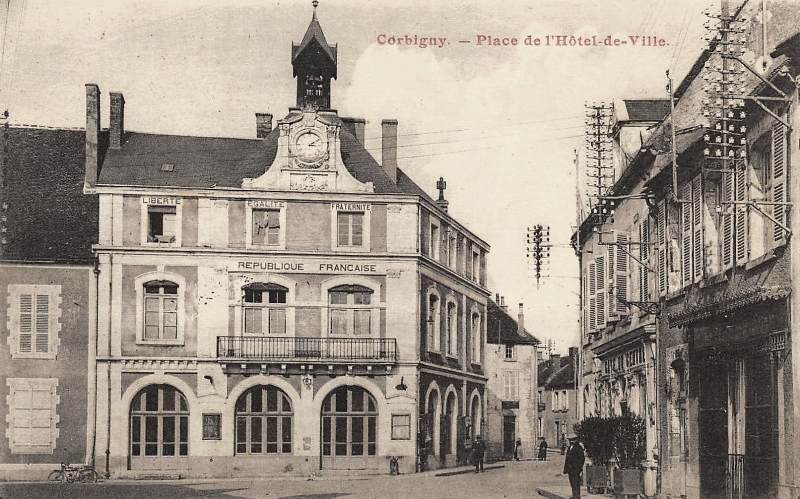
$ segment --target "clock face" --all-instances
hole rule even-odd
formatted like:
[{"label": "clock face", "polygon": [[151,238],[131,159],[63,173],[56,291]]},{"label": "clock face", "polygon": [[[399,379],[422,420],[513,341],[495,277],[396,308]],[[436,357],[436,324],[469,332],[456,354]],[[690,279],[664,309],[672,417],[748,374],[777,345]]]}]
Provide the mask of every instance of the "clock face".
[{"label": "clock face", "polygon": [[322,137],[315,133],[309,131],[299,134],[295,140],[295,156],[302,162],[308,164],[314,163],[318,161],[323,157],[326,147]]}]

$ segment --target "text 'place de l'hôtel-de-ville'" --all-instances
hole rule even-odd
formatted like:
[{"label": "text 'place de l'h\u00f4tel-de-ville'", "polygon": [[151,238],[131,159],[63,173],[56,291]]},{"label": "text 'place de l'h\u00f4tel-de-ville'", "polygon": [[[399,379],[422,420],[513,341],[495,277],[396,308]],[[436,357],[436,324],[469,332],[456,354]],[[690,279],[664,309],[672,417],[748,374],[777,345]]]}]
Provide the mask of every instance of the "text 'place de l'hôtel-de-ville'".
[{"label": "text 'place de l'h\u00f4tel-de-ville'", "polygon": [[[443,185],[435,201],[397,167],[397,120],[382,120],[382,158],[379,164],[365,148],[365,119],[340,117],[331,104],[331,79],[337,78],[337,46],[327,42],[315,12],[300,43],[291,44],[291,64],[297,83],[297,104],[273,126],[272,114],[256,113],[254,140],[140,133],[126,130],[124,94],[110,92],[108,128],[101,128],[101,92],[97,84],[86,84],[86,130],[17,126],[3,128],[3,181],[2,320],[3,325],[0,468],[8,475],[37,478],[64,462],[90,462],[113,478],[171,471],[182,476],[252,476],[265,473],[308,473],[323,469],[389,470],[390,457],[396,457],[401,473],[467,463],[471,443],[487,424],[486,320],[491,296],[486,286],[487,243],[448,214]],[[522,331],[528,346],[538,341]]]}]

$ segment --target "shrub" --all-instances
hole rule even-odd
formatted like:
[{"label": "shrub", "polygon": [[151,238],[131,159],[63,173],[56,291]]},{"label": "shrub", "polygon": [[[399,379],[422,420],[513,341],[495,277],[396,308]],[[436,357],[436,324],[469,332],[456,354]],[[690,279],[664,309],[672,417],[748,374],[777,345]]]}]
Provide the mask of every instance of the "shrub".
[{"label": "shrub", "polygon": [[613,442],[614,454],[621,468],[638,468],[645,457],[645,441],[646,437],[645,433],[646,429],[645,422],[641,417],[633,415],[628,415],[620,417],[616,417],[615,430],[613,433]]},{"label": "shrub", "polygon": [[606,465],[614,456],[614,433],[609,418],[595,417],[588,417],[575,425],[574,428],[576,434],[586,449],[586,453],[594,465]]}]

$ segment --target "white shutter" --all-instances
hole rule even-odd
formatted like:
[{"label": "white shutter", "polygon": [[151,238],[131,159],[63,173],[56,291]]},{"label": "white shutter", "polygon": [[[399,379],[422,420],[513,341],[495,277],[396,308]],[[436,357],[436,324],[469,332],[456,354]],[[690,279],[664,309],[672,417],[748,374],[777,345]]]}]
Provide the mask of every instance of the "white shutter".
[{"label": "white shutter", "polygon": [[659,203],[658,208],[656,229],[657,233],[658,279],[658,287],[660,295],[665,295],[667,288],[668,269],[666,237],[666,212],[667,208],[666,203],[663,201]]},{"label": "white shutter", "polygon": [[596,293],[596,266],[594,262],[589,264],[589,272],[588,270],[589,278],[589,328],[591,332],[597,329],[597,316]]},{"label": "white shutter", "polygon": [[691,182],[687,182],[682,185],[680,191],[680,199],[686,202],[680,203],[681,214],[680,229],[682,241],[681,250],[682,285],[687,286],[692,282],[693,274],[692,265],[693,261],[692,254],[692,237],[693,233],[692,214],[692,205],[691,201],[692,187]]},{"label": "white shutter", "polygon": [[645,302],[649,300],[649,260],[649,217],[646,216],[639,228],[639,258],[641,262],[639,266],[639,301]]},{"label": "white shutter", "polygon": [[[741,264],[746,263],[748,255],[747,233],[747,229],[749,214],[749,207],[743,203],[734,205],[736,215],[735,250],[735,256],[737,264]],[[739,170],[738,163],[735,172],[735,199],[739,202],[747,201],[747,172]]]},{"label": "white shutter", "polygon": [[733,264],[734,215],[735,209],[734,205],[730,204],[734,197],[734,172],[726,170],[723,174],[722,201],[723,213],[721,223],[721,233],[722,231],[721,242],[722,264],[724,270],[729,269]]},{"label": "white shutter", "polygon": [[[786,136],[785,126],[782,123],[778,122],[773,125],[772,132],[771,170],[772,176],[771,180],[772,184],[772,202],[787,202],[787,159]],[[776,221],[787,226],[786,205],[773,205],[772,214]],[[776,246],[785,243],[785,232],[778,224],[773,224],[772,239]]]},{"label": "white shutter", "polygon": [[34,311],[33,310],[33,294],[19,294],[19,352],[24,353],[31,353],[33,349]]},{"label": "white shutter", "polygon": [[607,299],[606,301],[607,285],[606,281],[607,275],[606,260],[604,256],[599,256],[595,259],[596,269],[595,267],[596,275],[596,328],[601,329],[605,327],[607,318]]},{"label": "white shutter", "polygon": [[716,208],[718,205],[718,186],[713,182],[703,182],[701,185],[704,192],[703,215],[704,263],[706,276],[711,276],[716,274],[719,270],[720,261],[719,244],[719,222],[724,219],[724,215],[718,214]]},{"label": "white shutter", "polygon": [[629,313],[628,307],[624,302],[617,298],[618,297],[625,301],[629,301],[628,290],[628,269],[629,265],[628,246],[628,235],[623,233],[617,233],[616,238],[617,247],[616,251],[614,279],[615,280],[614,303],[616,304],[615,313],[625,315]]},{"label": "white shutter", "polygon": [[35,337],[35,351],[38,353],[47,353],[49,350],[49,326],[50,312],[49,295],[36,294],[36,314]]},{"label": "white shutter", "polygon": [[692,182],[692,218],[693,264],[694,279],[697,283],[703,276],[704,261],[703,220],[703,202],[702,175],[697,175]]}]

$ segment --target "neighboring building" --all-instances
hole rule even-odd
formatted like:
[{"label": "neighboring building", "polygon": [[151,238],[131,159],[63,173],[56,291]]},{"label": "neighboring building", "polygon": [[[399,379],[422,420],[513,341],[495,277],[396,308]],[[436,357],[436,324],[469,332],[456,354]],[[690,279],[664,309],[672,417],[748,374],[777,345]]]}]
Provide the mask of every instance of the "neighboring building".
[{"label": "neighboring building", "polygon": [[148,134],[124,130],[124,96],[112,92],[108,148],[102,145],[99,136],[99,87],[87,84],[86,192],[99,196],[99,293],[97,449],[110,455],[110,471],[114,477],[165,472],[193,476],[236,476],[338,469],[389,470],[389,458],[397,455],[402,472],[414,472],[419,458],[428,467],[450,466],[467,459],[466,447],[484,415],[487,244],[448,215],[442,180],[439,201],[434,201],[396,165],[397,121],[383,120],[382,166],[364,148],[364,119],[341,118],[331,107],[331,78],[337,77],[337,47],[327,42],[315,14],[301,42],[292,45],[291,61],[297,82],[297,105],[272,129],[272,114],[257,114],[256,140]]},{"label": "neighboring building", "polygon": [[62,462],[81,463],[94,461],[91,436],[93,413],[87,410],[94,396],[94,383],[88,368],[93,361],[90,347],[94,339],[96,300],[96,278],[91,250],[97,223],[97,200],[82,195],[84,143],[84,131],[22,127],[0,127],[0,309],[0,423],[0,480],[43,479]]},{"label": "neighboring building", "polygon": [[550,448],[560,448],[567,444],[566,438],[574,432],[577,410],[576,370],[578,351],[577,347],[570,347],[569,356],[563,357],[557,354],[552,354],[548,360],[539,360],[538,367],[537,404],[536,437],[544,437]]},{"label": "neighboring building", "polygon": [[517,322],[510,316],[503,297],[497,295],[495,301],[489,300],[488,307],[486,368],[488,374],[487,391],[487,421],[484,433],[487,443],[489,457],[506,458],[513,456],[515,441],[521,439],[523,450],[528,456],[532,456],[535,439],[536,403],[535,397],[537,382],[537,361],[536,348],[540,342],[525,329],[524,322],[523,304],[520,302]]},{"label": "neighboring building", "polygon": [[[581,396],[584,414],[613,414],[630,410],[644,416],[649,430],[644,493],[669,497],[797,497],[800,486],[797,470],[800,428],[800,363],[791,351],[800,347],[799,335],[790,333],[800,311],[800,281],[790,278],[800,267],[800,255],[790,236],[800,230],[800,218],[792,214],[792,196],[800,190],[800,175],[793,175],[800,152],[793,131],[799,128],[797,80],[800,57],[800,34],[795,34],[799,13],[795,5],[772,1],[763,17],[759,5],[740,4],[733,16],[755,20],[737,24],[736,30],[761,34],[760,22],[769,18],[768,40],[749,40],[742,49],[759,53],[765,48],[778,46],[764,62],[763,81],[737,60],[721,56],[739,51],[726,46],[726,34],[704,51],[681,83],[675,87],[675,111],[656,127],[607,194],[620,198],[611,218],[589,217],[580,228],[584,335]],[[747,100],[712,93],[726,88],[731,77]],[[629,257],[622,267],[618,261],[621,247]],[[672,128],[677,174],[673,179]],[[653,469],[660,462],[660,481]]]}]

